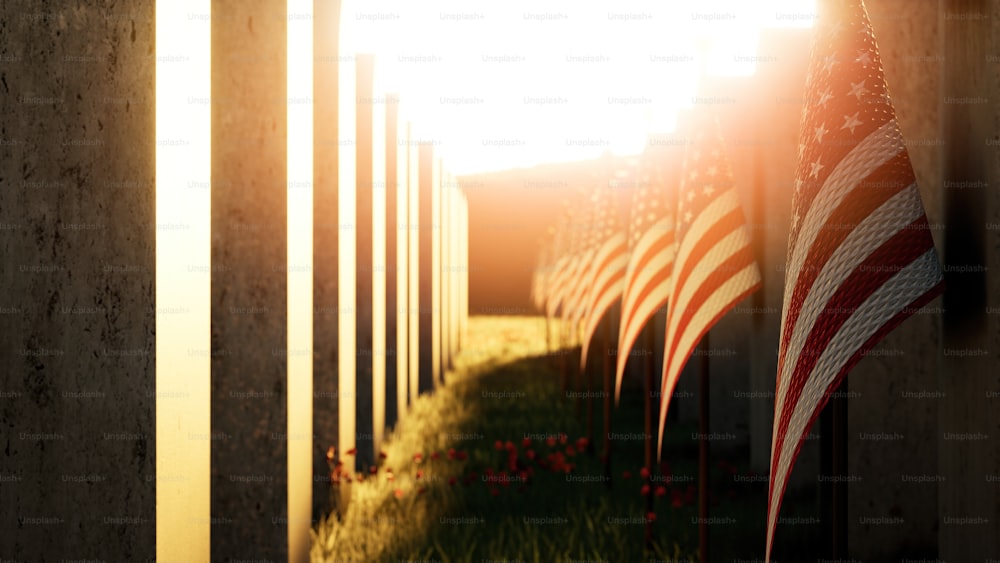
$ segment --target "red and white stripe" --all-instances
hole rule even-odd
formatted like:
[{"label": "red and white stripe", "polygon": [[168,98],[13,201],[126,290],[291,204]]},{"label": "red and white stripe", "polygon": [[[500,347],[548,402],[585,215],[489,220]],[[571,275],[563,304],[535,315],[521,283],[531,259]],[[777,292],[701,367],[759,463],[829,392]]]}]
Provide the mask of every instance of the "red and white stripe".
[{"label": "red and white stripe", "polygon": [[814,96],[824,102],[803,114],[802,135],[785,283],[772,440],[766,554],[770,558],[781,502],[795,461],[804,440],[827,401],[849,371],[890,331],[943,290],[943,279],[911,165],[889,98],[868,16],[859,1],[825,5],[815,32],[809,80]]},{"label": "red and white stripe", "polygon": [[616,402],[619,400],[623,376],[629,355],[645,323],[668,301],[671,275],[676,249],[674,235],[674,216],[665,216],[654,222],[638,240],[631,252],[625,274],[622,301],[622,315],[619,330],[615,394]]},{"label": "red and white stripe", "polygon": [[586,312],[583,318],[584,323],[580,369],[583,370],[586,365],[590,343],[601,319],[613,303],[621,298],[624,285],[625,274],[628,262],[628,247],[624,231],[620,230],[611,235],[601,246],[596,253],[588,278],[590,282],[586,302]]}]

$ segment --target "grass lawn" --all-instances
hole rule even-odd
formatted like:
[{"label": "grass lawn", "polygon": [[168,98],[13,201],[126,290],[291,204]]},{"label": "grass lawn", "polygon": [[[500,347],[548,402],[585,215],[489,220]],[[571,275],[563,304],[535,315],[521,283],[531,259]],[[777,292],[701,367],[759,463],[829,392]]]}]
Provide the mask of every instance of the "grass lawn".
[{"label": "grass lawn", "polygon": [[[613,432],[625,435],[613,445],[613,482],[606,481],[601,457],[603,425],[601,399],[594,399],[594,453],[587,453],[586,408],[563,394],[553,356],[546,356],[543,319],[528,317],[475,317],[470,319],[468,344],[456,360],[444,386],[419,398],[382,448],[384,456],[377,467],[342,484],[336,496],[351,500],[314,528],[313,561],[571,561],[697,561],[697,449],[690,437],[696,426],[671,422],[664,446],[666,463],[651,470],[650,480],[644,479],[642,388],[635,382],[623,390],[622,402],[612,415]],[[711,536],[713,561],[762,560],[767,482],[748,476],[744,455],[736,459],[711,459]],[[818,543],[815,496],[787,497],[782,518],[803,520],[807,525],[782,527],[775,553],[778,560],[806,560]],[[648,514],[642,486],[651,485],[656,499],[653,514]],[[653,542],[647,547],[643,539],[647,517],[652,518]]]}]

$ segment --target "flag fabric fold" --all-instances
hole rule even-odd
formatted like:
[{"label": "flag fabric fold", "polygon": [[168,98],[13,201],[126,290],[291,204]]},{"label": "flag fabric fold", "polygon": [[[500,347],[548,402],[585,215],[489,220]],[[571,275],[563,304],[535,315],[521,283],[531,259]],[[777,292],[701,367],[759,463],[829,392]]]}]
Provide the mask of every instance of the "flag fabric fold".
[{"label": "flag fabric fold", "polygon": [[780,505],[798,451],[829,396],[858,361],[889,332],[943,291],[943,278],[910,161],[887,90],[879,56],[868,15],[861,0],[822,1],[811,50],[806,87],[806,104],[802,119],[783,302],[771,456],[766,549],[766,559],[770,559]]},{"label": "flag fabric fold", "polygon": [[661,388],[658,437],[658,456],[662,455],[662,440],[670,398],[683,368],[702,336],[733,306],[760,287],[761,279],[744,216],[735,188],[730,167],[717,119],[703,111],[692,115],[686,130],[693,137],[685,155],[681,185],[677,199],[675,237],[677,248],[670,282]]},{"label": "flag fabric fold", "polygon": [[628,259],[628,246],[624,228],[619,219],[619,194],[626,185],[630,185],[635,173],[631,170],[621,170],[616,173],[614,180],[607,185],[599,187],[595,195],[595,241],[597,245],[586,281],[586,288],[583,320],[583,331],[580,370],[585,370],[590,344],[601,320],[610,307],[621,298]]},{"label": "flag fabric fold", "polygon": [[667,303],[675,249],[674,203],[669,196],[673,192],[668,185],[672,162],[665,162],[669,156],[660,151],[647,150],[642,160],[640,177],[631,206],[629,230],[629,259],[625,274],[622,298],[622,308],[618,339],[615,384],[615,395],[616,403],[620,398],[621,387],[628,358],[643,327],[656,312]]}]

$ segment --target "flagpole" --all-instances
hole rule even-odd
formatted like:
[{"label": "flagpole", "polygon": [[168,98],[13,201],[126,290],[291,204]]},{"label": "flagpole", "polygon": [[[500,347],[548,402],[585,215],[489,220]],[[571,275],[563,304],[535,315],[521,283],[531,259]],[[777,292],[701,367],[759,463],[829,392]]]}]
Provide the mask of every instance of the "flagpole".
[{"label": "flagpole", "polygon": [[[650,351],[644,363],[644,408],[645,412],[644,427],[644,436],[645,446],[644,465],[652,475],[654,460],[653,435],[654,402],[655,368],[654,357],[652,353],[655,349],[655,328],[653,323],[648,323],[645,329],[645,341],[646,349]],[[652,549],[653,539],[652,521],[647,519],[645,525],[645,545],[647,550]],[[646,503],[647,513],[654,512],[654,489],[650,485],[647,495]]]},{"label": "flagpole", "polygon": [[616,307],[612,307],[607,313],[604,321],[605,327],[603,334],[603,345],[598,350],[604,349],[602,364],[603,368],[604,406],[604,461],[605,483],[608,489],[612,488],[611,459],[613,441],[611,437],[612,425],[611,421],[612,411],[612,366],[609,352],[612,340],[613,318]]},{"label": "flagpole", "polygon": [[709,498],[708,473],[709,442],[708,438],[710,425],[709,412],[709,332],[706,332],[699,344],[700,356],[699,391],[699,534],[699,550],[701,563],[707,563],[709,559],[709,533],[707,525],[709,508],[708,503]]},{"label": "flagpole", "polygon": [[837,477],[833,481],[832,499],[831,506],[833,559],[847,558],[847,484],[843,478],[847,473],[847,412],[848,400],[847,395],[848,381],[846,376],[840,386],[839,391],[832,399],[832,423],[833,428],[832,447],[832,462],[834,473]]}]

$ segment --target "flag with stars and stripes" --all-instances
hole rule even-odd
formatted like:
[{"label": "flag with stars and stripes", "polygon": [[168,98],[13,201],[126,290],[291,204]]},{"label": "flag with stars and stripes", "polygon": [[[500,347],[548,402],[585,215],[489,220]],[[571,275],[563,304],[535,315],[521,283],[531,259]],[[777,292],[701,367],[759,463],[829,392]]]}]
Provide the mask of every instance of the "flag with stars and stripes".
[{"label": "flag with stars and stripes", "polygon": [[629,355],[643,327],[659,308],[667,303],[671,273],[675,251],[674,201],[670,196],[674,194],[668,183],[674,181],[672,152],[648,148],[642,159],[639,182],[635,187],[629,229],[629,260],[625,275],[617,350],[615,397],[619,401],[623,376]]},{"label": "flag with stars and stripes", "polygon": [[599,186],[595,195],[595,252],[586,281],[585,313],[583,317],[583,331],[580,370],[585,369],[590,343],[597,329],[601,319],[611,306],[621,298],[628,259],[628,247],[624,226],[618,217],[620,193],[635,182],[635,166],[638,162],[629,162],[627,168],[617,171],[606,186]]},{"label": "flag with stars and stripes", "polygon": [[801,444],[831,394],[866,352],[917,309],[943,291],[943,279],[909,157],[887,91],[880,60],[868,15],[860,0],[822,1],[814,35],[806,88],[806,104],[802,120],[783,303],[771,455],[766,556],[769,560],[782,497]]},{"label": "flag with stars and stripes", "polygon": [[678,194],[675,233],[677,248],[673,267],[668,305],[659,419],[658,456],[662,449],[662,441],[669,401],[683,368],[698,342],[717,320],[740,301],[760,287],[761,277],[753,252],[744,216],[734,185],[732,174],[717,120],[703,111],[691,116],[687,131],[691,131],[692,141],[685,155],[681,186]]}]

